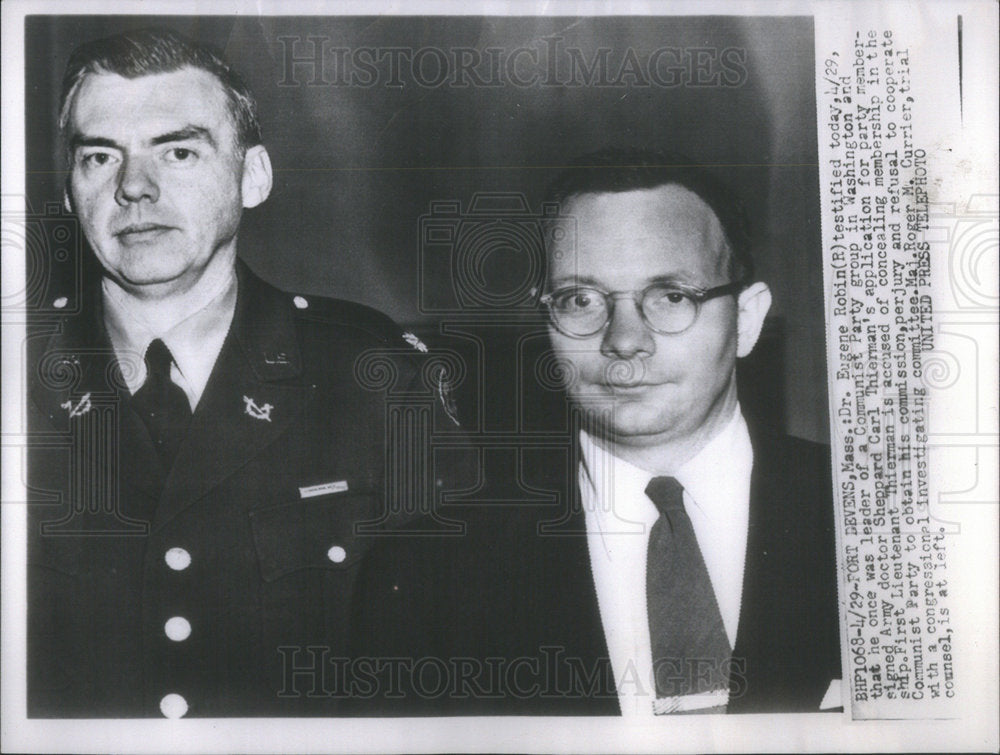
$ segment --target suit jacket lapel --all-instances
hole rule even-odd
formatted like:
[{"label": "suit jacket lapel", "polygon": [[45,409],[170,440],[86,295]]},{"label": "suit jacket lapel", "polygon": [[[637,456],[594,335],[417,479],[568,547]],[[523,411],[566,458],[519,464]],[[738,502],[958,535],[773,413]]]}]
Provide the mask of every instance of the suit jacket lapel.
[{"label": "suit jacket lapel", "polygon": [[196,502],[244,466],[252,463],[262,450],[279,437],[302,412],[314,393],[313,387],[301,380],[302,368],[293,315],[288,297],[255,277],[241,262],[238,267],[239,290],[234,320],[204,393],[193,415],[187,438],[180,451],[167,481],[154,523],[155,530]]},{"label": "suit jacket lapel", "polygon": [[766,663],[768,640],[778,633],[776,628],[783,626],[782,617],[772,615],[772,591],[781,589],[780,585],[771,583],[765,585],[763,580],[767,579],[769,554],[772,538],[781,534],[771,518],[779,500],[783,500],[780,490],[781,482],[774,464],[776,449],[764,445],[753,435],[754,461],[751,477],[749,521],[739,624],[733,657],[736,662],[744,664],[742,673],[731,680],[729,712],[736,712],[745,707],[752,708],[759,700],[766,700],[771,691],[769,687],[770,676],[761,674],[761,666]]},{"label": "suit jacket lapel", "polygon": [[[789,459],[790,447],[780,436],[752,432],[754,467],[751,479],[750,515],[741,609],[734,659],[746,661],[744,679],[733,678],[729,712],[806,709],[814,703],[809,698],[814,680],[826,672],[822,628],[826,580],[815,572],[824,565],[823,543],[815,542],[814,508],[802,497],[824,481],[801,478],[813,475],[813,470],[793,469]],[[803,579],[818,579],[814,588],[803,589]]]},{"label": "suit jacket lapel", "polygon": [[[583,707],[573,704],[567,709],[595,715],[615,715],[620,713],[613,673],[593,575],[588,544],[586,519],[578,479],[580,453],[578,439],[574,438],[570,447],[573,451],[569,465],[558,465],[548,468],[545,488],[558,491],[566,509],[557,516],[547,516],[536,524],[536,539],[539,549],[535,562],[544,574],[550,589],[543,593],[548,604],[538,608],[555,617],[552,630],[572,657],[579,658],[588,672],[596,670],[601,674],[598,688],[604,692],[579,700]],[[544,638],[551,643],[553,636]]]}]

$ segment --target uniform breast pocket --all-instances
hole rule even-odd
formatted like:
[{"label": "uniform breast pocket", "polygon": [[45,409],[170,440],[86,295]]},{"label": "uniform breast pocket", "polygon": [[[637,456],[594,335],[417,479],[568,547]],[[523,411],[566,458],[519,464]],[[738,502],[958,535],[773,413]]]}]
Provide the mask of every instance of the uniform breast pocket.
[{"label": "uniform breast pocket", "polygon": [[251,511],[250,516],[255,546],[263,580],[269,583],[302,570],[346,571],[356,564],[368,548],[368,543],[356,535],[356,526],[371,519],[374,510],[372,498],[366,494],[349,493],[324,496]]}]

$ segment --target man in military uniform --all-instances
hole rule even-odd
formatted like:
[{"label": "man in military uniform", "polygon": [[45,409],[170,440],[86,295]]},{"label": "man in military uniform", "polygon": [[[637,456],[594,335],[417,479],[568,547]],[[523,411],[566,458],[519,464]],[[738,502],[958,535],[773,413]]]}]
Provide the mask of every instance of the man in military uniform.
[{"label": "man in military uniform", "polygon": [[337,713],[339,696],[331,661],[344,654],[351,640],[350,614],[359,570],[375,537],[430,509],[445,463],[429,447],[431,435],[458,431],[443,375],[427,363],[426,346],[379,313],[354,303],[285,294],[256,277],[236,255],[241,214],[268,198],[273,174],[249,90],[216,54],[167,30],[143,30],[85,44],[71,56],[64,80],[60,124],[70,162],[65,203],[76,214],[101,271],[79,294],[55,302],[70,315],[33,323],[29,331],[31,430],[39,442],[30,455],[28,714],[37,717],[324,715]]}]

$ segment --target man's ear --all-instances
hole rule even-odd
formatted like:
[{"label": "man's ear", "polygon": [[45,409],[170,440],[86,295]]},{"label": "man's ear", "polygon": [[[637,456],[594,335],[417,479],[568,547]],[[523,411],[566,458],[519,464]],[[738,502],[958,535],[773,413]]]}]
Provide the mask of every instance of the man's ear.
[{"label": "man's ear", "polygon": [[273,178],[271,163],[267,150],[263,145],[257,145],[247,150],[243,160],[242,193],[243,208],[252,208],[257,206],[267,199],[272,188]]},{"label": "man's ear", "polygon": [[764,282],[756,282],[742,291],[738,299],[738,324],[737,356],[744,357],[750,354],[759,338],[766,315],[771,305],[772,299],[770,289]]},{"label": "man's ear", "polygon": [[67,173],[64,184],[63,206],[67,213],[73,213],[74,211],[70,189],[72,172],[71,171]]}]

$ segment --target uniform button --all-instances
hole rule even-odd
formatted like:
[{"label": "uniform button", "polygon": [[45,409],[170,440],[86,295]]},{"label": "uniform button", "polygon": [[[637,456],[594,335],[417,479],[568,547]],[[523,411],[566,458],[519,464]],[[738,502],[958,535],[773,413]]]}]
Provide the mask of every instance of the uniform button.
[{"label": "uniform button", "polygon": [[53,307],[57,309],[61,309],[65,308],[68,304],[68,297],[57,297],[53,302]]},{"label": "uniform button", "polygon": [[160,709],[164,716],[168,718],[181,718],[188,712],[188,705],[184,697],[175,693],[164,695],[160,702]]},{"label": "uniform button", "polygon": [[165,622],[164,630],[167,637],[172,640],[178,642],[185,640],[190,636],[192,629],[190,623],[184,617],[172,617]]},{"label": "uniform button", "polygon": [[334,563],[342,563],[346,558],[346,552],[343,547],[334,545],[327,552],[328,559]]},{"label": "uniform button", "polygon": [[301,296],[296,296],[293,298],[293,302],[296,308],[301,309],[306,309],[309,305],[308,300]]},{"label": "uniform button", "polygon": [[175,547],[167,550],[164,557],[167,564],[170,568],[176,571],[180,571],[185,569],[191,564],[191,555],[183,548],[179,547]]}]

